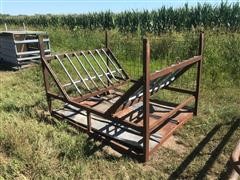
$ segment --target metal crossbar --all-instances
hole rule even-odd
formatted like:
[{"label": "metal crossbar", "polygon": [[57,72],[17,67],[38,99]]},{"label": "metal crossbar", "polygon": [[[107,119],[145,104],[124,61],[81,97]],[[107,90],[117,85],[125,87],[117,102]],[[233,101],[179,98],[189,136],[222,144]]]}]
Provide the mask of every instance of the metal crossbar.
[{"label": "metal crossbar", "polygon": [[88,51],[95,61],[103,73],[111,84],[113,84],[113,83],[109,77],[108,78],[107,72],[104,71],[104,70],[96,58],[92,53],[90,50]]},{"label": "metal crossbar", "polygon": [[75,71],[78,75],[81,80],[82,83],[83,81],[83,83],[87,89],[91,92],[91,90],[90,89],[81,75],[72,61],[70,57],[66,54],[65,55],[74,69]]},{"label": "metal crossbar", "polygon": [[176,76],[184,69],[180,69],[175,72],[165,76],[161,77],[155,81],[154,82],[153,88],[152,86],[151,88],[153,92],[154,93],[158,92],[158,90],[170,85],[173,82],[178,78]]},{"label": "metal crossbar", "polygon": [[98,89],[98,88],[97,84],[93,81],[93,79],[90,75],[83,63],[82,63],[80,59],[75,52],[74,55],[81,66],[87,75],[88,77],[96,88]]},{"label": "metal crossbar", "polygon": [[115,64],[110,57],[106,52],[104,49],[101,49],[104,53],[108,59],[112,64],[117,71],[122,77],[124,80],[125,78],[122,74],[118,68]]},{"label": "metal crossbar", "polygon": [[[155,92],[156,93],[161,89],[165,87],[170,85],[171,83],[177,79],[176,77],[178,73],[179,73],[184,69],[180,69],[175,72],[156,79],[151,83],[150,82],[150,87],[149,91],[151,94],[152,96]],[[134,96],[129,97],[129,98],[126,102],[134,100],[143,96],[143,90],[142,86],[132,95]]]},{"label": "metal crossbar", "polygon": [[81,91],[79,89],[74,81],[66,68],[59,57],[56,55],[55,56],[62,67],[69,78],[71,82],[74,86],[80,95],[82,95]]},{"label": "metal crossbar", "polygon": [[[83,79],[85,82],[90,80],[91,79],[92,80],[98,78],[95,76],[90,77],[92,78],[85,78]],[[66,87],[72,85],[72,83],[67,83],[62,86]],[[81,80],[75,80],[75,83],[80,83],[83,81]],[[116,71],[112,71],[111,73],[113,74],[117,72]],[[101,77],[105,75],[102,74],[98,76],[100,76]],[[106,74],[109,75],[110,75],[110,73],[110,72]]]},{"label": "metal crossbar", "polygon": [[[115,78],[114,74],[111,72],[113,72],[107,64],[100,53],[99,52],[98,50],[95,50],[104,64],[106,67],[108,71],[108,73],[109,71],[111,75],[114,79],[115,80],[118,82],[119,80]],[[116,72],[116,71],[115,70],[115,72]]]},{"label": "metal crossbar", "polygon": [[107,87],[107,86],[103,81],[95,69],[92,64],[87,57],[83,51],[81,51],[81,53],[84,57],[92,69],[95,74],[104,86]]}]

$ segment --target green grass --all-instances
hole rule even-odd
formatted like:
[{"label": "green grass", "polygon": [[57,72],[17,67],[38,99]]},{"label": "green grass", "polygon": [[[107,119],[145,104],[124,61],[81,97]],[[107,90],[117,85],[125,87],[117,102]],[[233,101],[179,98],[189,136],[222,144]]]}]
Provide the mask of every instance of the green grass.
[{"label": "green grass", "polygon": [[[177,145],[177,149],[166,147],[160,148],[152,157],[150,161],[145,164],[138,163],[137,161],[128,157],[119,157],[115,155],[106,147],[102,148],[100,143],[89,140],[86,134],[82,134],[72,127],[49,116],[44,92],[42,76],[40,67],[35,67],[13,72],[15,71],[0,70],[0,179],[33,179],[48,179],[46,178],[72,179],[166,179],[175,172],[181,178],[190,179],[197,178],[204,178],[200,175],[204,174],[205,179],[220,177],[224,178],[229,168],[227,162],[234,147],[240,136],[240,111],[239,107],[240,101],[240,86],[236,83],[238,75],[229,82],[231,75],[230,67],[216,75],[208,69],[216,70],[225,69],[218,63],[224,63],[221,57],[218,53],[223,51],[221,55],[228,56],[223,53],[231,50],[224,48],[220,48],[215,41],[222,42],[222,46],[227,37],[233,36],[232,41],[240,37],[238,34],[225,34],[225,38],[220,39],[216,39],[217,35],[207,39],[206,60],[203,71],[204,79],[201,91],[201,95],[199,115],[189,122],[175,134]],[[80,42],[74,38],[77,34],[67,34],[68,30],[64,30],[48,29],[52,40],[52,46],[55,51],[61,51],[72,50],[84,48],[94,48],[94,45],[100,43],[104,38],[97,32],[91,37],[99,37],[98,40],[93,39],[87,40],[84,36],[92,33],[87,31],[81,32],[76,32],[79,37],[81,34]],[[115,46],[121,59],[126,55],[120,53],[124,46]],[[118,36],[116,32],[111,32],[115,34],[112,39],[117,43]],[[237,52],[231,56],[238,60]],[[234,64],[236,72],[238,72],[239,65]],[[214,74],[216,79],[212,79],[211,73]],[[126,45],[130,47],[130,39]],[[213,68],[213,61],[217,63]],[[180,33],[175,35],[182,37]],[[131,49],[135,48],[134,43]],[[228,57],[228,61],[233,60]],[[239,47],[235,43],[234,46]]]}]

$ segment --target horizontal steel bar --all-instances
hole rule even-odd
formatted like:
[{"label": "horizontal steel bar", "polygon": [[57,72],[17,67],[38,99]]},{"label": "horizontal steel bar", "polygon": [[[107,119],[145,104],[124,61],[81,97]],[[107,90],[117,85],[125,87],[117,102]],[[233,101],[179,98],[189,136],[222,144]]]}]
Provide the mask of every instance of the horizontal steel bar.
[{"label": "horizontal steel bar", "polygon": [[126,81],[121,81],[110,86],[99,89],[96,91],[91,93],[85,94],[81,97],[72,98],[72,100],[76,102],[80,102],[94,96],[102,94],[117,87],[121,86],[128,83],[128,80],[124,80]]},{"label": "horizontal steel bar", "polygon": [[[15,40],[14,42],[15,44],[19,44],[32,43],[38,43],[38,39],[32,39],[28,40]],[[47,39],[43,39],[44,42],[49,42],[50,41],[48,37]]]},{"label": "horizontal steel bar", "polygon": [[[17,54],[18,56],[25,55],[37,54],[40,53],[40,50],[35,50],[37,51],[32,51],[18,52]],[[46,50],[43,51],[45,52],[51,52],[50,49],[46,49]]]},{"label": "horizontal steel bar", "polygon": [[28,57],[21,58],[17,58],[18,61],[30,60],[35,59],[40,59],[40,55],[36,56]]},{"label": "horizontal steel bar", "polygon": [[150,80],[153,80],[160,77],[173,72],[181,68],[183,68],[191,64],[193,64],[201,60],[202,60],[202,56],[195,56],[193,57],[188,59],[181,62],[177,64],[173,64],[173,65],[168,67],[156,72],[152,73],[150,77]]},{"label": "horizontal steel bar", "polygon": [[157,128],[166,120],[171,117],[181,109],[195,99],[195,97],[193,96],[191,96],[188,98],[176,107],[170,111],[165,115],[163,116],[151,125],[150,129],[149,130],[151,134],[156,128]]},{"label": "horizontal steel bar", "polygon": [[172,91],[174,91],[182,93],[194,95],[196,92],[194,91],[189,90],[185,89],[183,89],[175,87],[166,86],[165,88],[164,86],[164,89]]},{"label": "horizontal steel bar", "polygon": [[[21,58],[17,58],[18,61],[33,60],[34,59],[40,59],[40,58],[39,54],[38,56],[34,56]],[[48,57],[50,55],[45,55],[45,57]]]},{"label": "horizontal steel bar", "polygon": [[[72,85],[72,83],[66,83],[68,84],[64,84],[63,87],[66,87]],[[82,82],[83,81],[81,80],[77,80],[73,82],[78,83]],[[84,78],[83,80],[86,81],[91,80],[88,78]],[[96,78],[96,76],[92,76],[91,79],[97,79]],[[98,75],[101,77],[104,75],[102,74]],[[116,71],[112,71],[112,73],[116,73]],[[109,73],[105,73],[108,75],[110,75],[110,71]]]}]

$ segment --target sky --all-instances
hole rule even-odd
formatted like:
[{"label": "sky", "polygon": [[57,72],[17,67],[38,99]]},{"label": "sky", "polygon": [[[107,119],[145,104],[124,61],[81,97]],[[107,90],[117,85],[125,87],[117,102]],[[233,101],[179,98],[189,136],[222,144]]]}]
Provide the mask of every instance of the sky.
[{"label": "sky", "polygon": [[[46,14],[69,14],[95,12],[97,12],[109,10],[113,12],[119,12],[127,10],[138,10],[138,11],[146,9],[150,10],[155,9],[161,8],[162,6],[171,7],[177,8],[182,6],[188,2],[189,6],[193,6],[199,3],[209,3],[213,5],[218,5],[222,0],[202,0],[198,1],[194,0],[138,0],[0,0],[0,13],[4,14],[17,15],[23,15]],[[240,0],[227,0],[228,3],[240,2]]]}]

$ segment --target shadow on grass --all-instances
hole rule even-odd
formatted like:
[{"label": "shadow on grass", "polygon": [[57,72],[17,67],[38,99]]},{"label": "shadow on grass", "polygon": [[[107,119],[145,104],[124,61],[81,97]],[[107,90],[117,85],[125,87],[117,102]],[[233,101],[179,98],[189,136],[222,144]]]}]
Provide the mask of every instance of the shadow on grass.
[{"label": "shadow on grass", "polygon": [[1,59],[0,61],[0,71],[17,71],[18,69],[19,68],[15,68],[17,67],[12,65],[12,64],[4,62],[3,63]]},{"label": "shadow on grass", "polygon": [[39,63],[36,63],[32,62],[24,65],[18,66],[14,64],[13,64],[3,61],[2,62],[0,58],[0,71],[17,71],[25,68],[32,67],[39,65]]},{"label": "shadow on grass", "polygon": [[225,180],[230,178],[230,174],[231,175],[233,170],[232,166],[230,162],[230,160],[228,160],[224,167],[225,171],[222,171],[220,175],[219,174],[219,179]]},{"label": "shadow on grass", "polygon": [[[197,179],[203,179],[206,174],[207,171],[211,168],[218,157],[222,151],[224,147],[228,142],[231,137],[234,133],[239,127],[240,123],[240,118],[237,118],[231,126],[227,133],[224,136],[221,141],[218,145],[212,152],[210,157],[207,161],[203,167],[198,173]],[[226,178],[223,178],[230,175],[228,171],[225,172],[227,173],[224,173],[221,175],[224,180]]]},{"label": "shadow on grass", "polygon": [[[109,144],[105,142],[100,139],[96,139],[92,136],[89,136],[87,140],[86,140],[87,142],[85,146],[84,147],[84,155],[88,157],[90,157],[97,152],[101,152],[103,155],[102,157],[106,160],[112,162],[110,161],[115,161],[121,158],[120,156],[117,156],[113,154],[108,153],[110,152],[105,152],[104,149],[104,147],[110,147],[110,145]],[[99,146],[96,145],[96,142],[97,140],[101,142]],[[94,142],[94,145],[92,146],[88,146],[89,142],[90,143],[93,142]],[[127,157],[123,155],[122,157]],[[113,148],[112,146],[111,148]]]},{"label": "shadow on grass", "polygon": [[[236,118],[234,121],[234,118],[232,123],[231,121],[231,126],[227,133],[224,135],[222,139],[217,146],[212,152],[210,158],[207,160],[205,164],[197,173],[196,179],[204,179],[207,173],[206,172],[211,168],[218,157],[221,153],[223,149],[228,142],[231,137],[234,133],[239,127],[240,123],[240,118]],[[197,146],[186,158],[174,172],[170,175],[168,179],[175,179],[179,177],[184,171],[188,166],[203,149],[210,141],[215,134],[219,131],[221,127],[225,125],[229,125],[229,123],[227,124],[217,124],[206,136]],[[230,175],[231,171],[229,165],[229,163],[226,163],[225,168],[226,166],[226,171],[224,171],[220,174],[219,178],[221,179],[225,179]]]},{"label": "shadow on grass", "polygon": [[[82,147],[81,148],[84,157],[88,158],[95,157],[95,158],[99,156],[95,156],[99,151],[100,157],[108,161],[113,162],[111,161],[116,161],[121,158],[127,158],[127,156],[123,154],[120,158],[120,156],[113,155],[116,153],[109,153],[105,151],[105,146],[106,148],[111,147],[113,150],[114,148],[107,142],[102,140],[101,136],[99,135],[93,135],[89,134],[89,137],[83,140],[84,142]],[[71,123],[70,124],[68,120],[66,120],[58,118],[54,118],[48,113],[45,112],[45,111],[38,114],[38,120],[41,122],[52,125],[52,126],[59,127],[59,123],[63,122],[66,123],[66,128],[63,128],[63,130],[73,136],[78,135],[79,135],[79,132],[86,132],[83,130],[78,126]],[[71,128],[67,128],[69,127],[73,127],[73,129]],[[64,155],[59,155],[62,156]]]}]

